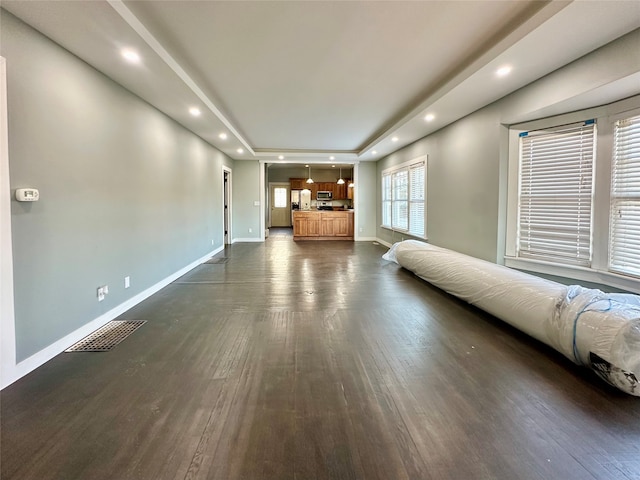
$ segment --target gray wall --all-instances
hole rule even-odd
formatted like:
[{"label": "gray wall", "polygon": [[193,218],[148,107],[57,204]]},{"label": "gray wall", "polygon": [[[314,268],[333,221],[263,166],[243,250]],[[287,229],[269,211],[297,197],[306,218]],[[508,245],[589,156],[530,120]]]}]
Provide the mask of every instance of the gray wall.
[{"label": "gray wall", "polygon": [[254,241],[261,238],[260,225],[260,217],[264,210],[259,206],[254,205],[254,201],[260,201],[260,192],[261,188],[260,179],[260,170],[263,166],[257,161],[236,161],[233,169],[232,178],[232,206],[233,210],[232,237],[235,240],[249,240]]},{"label": "gray wall", "polygon": [[377,170],[375,162],[360,162],[358,166],[358,179],[355,185],[356,191],[356,203],[355,208],[357,212],[357,225],[354,226],[358,237],[365,239],[376,239],[377,217],[376,194],[377,178],[376,174]]},{"label": "gray wall", "polygon": [[[377,225],[381,224],[381,174],[383,170],[428,153],[427,184],[427,235],[430,243],[494,262],[502,262],[504,254],[508,150],[508,124],[550,116],[575,110],[577,97],[612,81],[621,79],[640,71],[640,56],[637,49],[640,44],[640,30],[637,30],[484,108],[380,160],[377,169]],[[391,243],[408,237],[377,226],[378,239]],[[584,109],[597,105],[584,105]]]},{"label": "gray wall", "polygon": [[[30,204],[12,203],[17,361],[23,360],[222,245],[222,164],[233,166],[233,161],[158,111],[3,10],[1,21],[0,54],[7,59],[10,175],[12,189],[28,186],[40,189],[41,201]],[[108,283],[110,293],[102,303],[97,302],[96,287]],[[125,275],[131,276],[131,289],[124,290]]]}]

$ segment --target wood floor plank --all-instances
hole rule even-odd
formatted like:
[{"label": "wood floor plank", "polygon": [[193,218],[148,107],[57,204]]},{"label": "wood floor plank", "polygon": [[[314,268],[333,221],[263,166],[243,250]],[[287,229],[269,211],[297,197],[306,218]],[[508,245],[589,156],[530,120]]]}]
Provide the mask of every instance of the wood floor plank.
[{"label": "wood floor plank", "polygon": [[0,477],[4,480],[143,479],[279,479],[426,479],[638,480],[640,473],[640,401],[605,385],[591,373],[493,317],[455,299],[379,257],[386,249],[368,242],[295,242],[282,230],[262,244],[234,244],[219,255],[225,262],[203,264],[120,317],[148,323],[108,353],[63,353],[0,393]]}]

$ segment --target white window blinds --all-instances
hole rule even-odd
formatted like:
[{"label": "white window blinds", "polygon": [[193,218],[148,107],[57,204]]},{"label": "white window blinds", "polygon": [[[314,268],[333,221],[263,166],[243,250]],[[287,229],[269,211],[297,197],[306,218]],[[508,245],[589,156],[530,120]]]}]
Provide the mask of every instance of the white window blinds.
[{"label": "white window blinds", "polygon": [[382,225],[387,227],[391,227],[391,212],[392,208],[391,191],[391,175],[383,175],[382,180]]},{"label": "white window blinds", "polygon": [[610,270],[635,276],[640,276],[640,116],[630,118],[616,122],[614,128],[614,147],[612,171],[610,247],[609,245],[610,258],[609,262]]},{"label": "white window blinds", "polygon": [[425,210],[424,206],[425,202],[425,165],[422,163],[410,167],[409,172],[409,190],[410,194],[409,201],[409,210],[410,214],[409,225],[409,233],[421,237],[425,237]]},{"label": "white window blinds", "polygon": [[387,228],[391,228],[392,216],[392,199],[391,174],[383,173],[382,178],[382,226]]},{"label": "white window blinds", "polygon": [[425,225],[426,168],[426,160],[421,159],[382,173],[382,226],[396,230],[405,232],[424,239],[426,230]]},{"label": "white window blinds", "polygon": [[519,257],[529,258],[573,265],[589,266],[591,261],[593,178],[593,167],[595,155],[595,122],[591,120],[580,124],[520,134],[520,160],[517,251]]},{"label": "white window blinds", "polygon": [[392,174],[392,228],[400,230],[408,230],[409,219],[408,210],[408,170],[403,170]]}]

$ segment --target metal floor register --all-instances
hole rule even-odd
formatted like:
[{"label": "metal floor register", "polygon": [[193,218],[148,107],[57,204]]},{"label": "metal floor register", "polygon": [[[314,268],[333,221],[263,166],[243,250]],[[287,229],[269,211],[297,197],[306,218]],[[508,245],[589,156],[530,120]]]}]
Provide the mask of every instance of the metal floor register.
[{"label": "metal floor register", "polygon": [[137,329],[147,322],[143,319],[138,321],[110,321],[102,327],[70,347],[64,352],[100,352],[109,351],[121,342]]}]

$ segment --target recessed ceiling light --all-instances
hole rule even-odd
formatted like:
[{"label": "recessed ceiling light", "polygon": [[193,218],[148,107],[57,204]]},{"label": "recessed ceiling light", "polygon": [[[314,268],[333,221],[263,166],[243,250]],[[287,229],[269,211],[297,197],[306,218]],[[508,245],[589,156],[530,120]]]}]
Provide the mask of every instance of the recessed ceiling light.
[{"label": "recessed ceiling light", "polygon": [[126,60],[131,63],[139,63],[141,59],[138,53],[135,51],[131,49],[122,49],[121,54],[125,59]]},{"label": "recessed ceiling light", "polygon": [[512,71],[512,67],[510,66],[503,66],[496,71],[496,75],[500,77],[503,77],[507,75]]},{"label": "recessed ceiling light", "polygon": [[398,141],[398,137],[396,136],[392,137],[392,142],[396,142]]},{"label": "recessed ceiling light", "polygon": [[241,148],[238,148],[237,151],[237,153],[241,154],[245,151]]},{"label": "recessed ceiling light", "polygon": [[377,155],[377,151],[374,150],[370,153],[373,155]]},{"label": "recessed ceiling light", "polygon": [[280,160],[284,160],[285,157],[283,155],[279,155],[278,158]]},{"label": "recessed ceiling light", "polygon": [[434,120],[435,119],[435,115],[433,114],[428,114],[424,117],[425,121],[430,122]]},{"label": "recessed ceiling light", "polygon": [[189,109],[189,113],[194,116],[196,116],[196,117],[201,115],[201,110],[196,107],[192,107],[190,108]]},{"label": "recessed ceiling light", "polygon": [[227,134],[223,132],[219,134],[219,138],[223,140],[227,139]]},{"label": "recessed ceiling light", "polygon": [[335,160],[335,157],[334,156],[330,156],[329,159],[331,160]]}]

